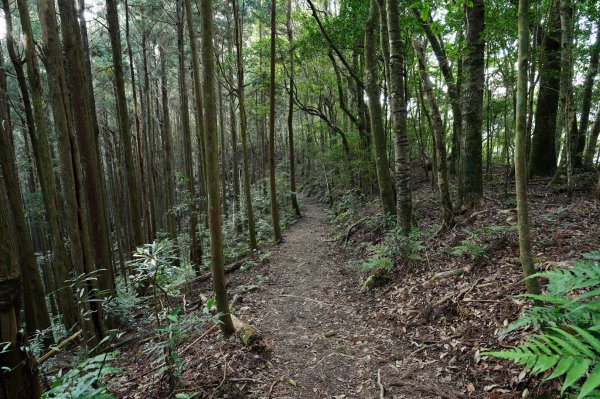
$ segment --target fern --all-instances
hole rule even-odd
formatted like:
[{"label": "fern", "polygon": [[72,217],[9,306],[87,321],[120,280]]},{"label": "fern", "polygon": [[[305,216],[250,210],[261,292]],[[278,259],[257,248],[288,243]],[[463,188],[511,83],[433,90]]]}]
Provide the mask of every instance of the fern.
[{"label": "fern", "polygon": [[535,375],[549,372],[548,380],[564,377],[561,394],[570,388],[574,391],[577,399],[589,398],[600,398],[600,351],[600,251],[584,255],[583,259],[575,261],[573,268],[565,268],[537,273],[530,278],[547,278],[546,292],[542,295],[525,294],[520,296],[533,299],[542,305],[536,304],[503,332],[503,334],[522,328],[533,327],[540,332],[531,336],[520,345],[512,349],[500,352],[487,352],[482,354],[512,361],[524,367],[530,374]]},{"label": "fern", "polygon": [[600,386],[600,335],[596,332],[584,329],[575,325],[566,325],[559,328],[550,328],[542,334],[534,334],[519,346],[502,352],[487,352],[482,354],[512,361],[517,364],[523,366],[530,374],[535,375],[554,370],[546,379],[550,380],[560,377],[565,376],[561,392],[562,394],[569,388],[573,388],[576,382],[582,380],[584,384],[579,387],[578,399],[583,398],[588,398],[591,393]]}]

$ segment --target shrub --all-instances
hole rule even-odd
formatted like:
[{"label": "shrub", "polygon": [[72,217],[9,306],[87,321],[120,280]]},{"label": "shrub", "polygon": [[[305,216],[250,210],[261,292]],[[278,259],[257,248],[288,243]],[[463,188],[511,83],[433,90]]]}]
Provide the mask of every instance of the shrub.
[{"label": "shrub", "polygon": [[542,295],[526,294],[521,296],[534,300],[534,305],[504,332],[505,334],[518,328],[532,327],[538,331],[516,347],[502,352],[487,352],[482,354],[510,360],[524,367],[529,374],[536,375],[552,371],[546,380],[550,380],[564,376],[561,394],[570,389],[578,399],[589,398],[600,398],[600,352],[600,251],[584,255],[582,260],[577,260],[572,268],[563,268],[537,273],[529,278],[547,278],[546,293]]}]

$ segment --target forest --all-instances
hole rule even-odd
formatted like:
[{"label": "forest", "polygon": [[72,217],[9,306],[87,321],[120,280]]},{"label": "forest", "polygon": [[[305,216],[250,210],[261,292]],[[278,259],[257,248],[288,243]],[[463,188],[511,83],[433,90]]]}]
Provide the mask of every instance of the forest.
[{"label": "forest", "polygon": [[600,398],[600,77],[600,4],[589,0],[0,0],[0,399],[223,398],[488,398]]}]

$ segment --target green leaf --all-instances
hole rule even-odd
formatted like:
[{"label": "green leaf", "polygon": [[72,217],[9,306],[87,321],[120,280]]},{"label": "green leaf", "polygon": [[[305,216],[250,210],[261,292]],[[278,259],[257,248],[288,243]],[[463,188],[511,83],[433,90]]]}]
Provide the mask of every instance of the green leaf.
[{"label": "green leaf", "polygon": [[288,383],[292,386],[297,387],[297,382],[295,380],[290,378],[288,381]]},{"label": "green leaf", "polygon": [[584,398],[600,385],[600,364],[598,364],[588,376],[586,381],[582,387],[578,396],[577,399],[581,399]]},{"label": "green leaf", "polygon": [[587,371],[592,361],[587,359],[577,359],[577,360],[570,369],[567,373],[566,377],[561,390],[561,394],[570,387],[584,375]]}]

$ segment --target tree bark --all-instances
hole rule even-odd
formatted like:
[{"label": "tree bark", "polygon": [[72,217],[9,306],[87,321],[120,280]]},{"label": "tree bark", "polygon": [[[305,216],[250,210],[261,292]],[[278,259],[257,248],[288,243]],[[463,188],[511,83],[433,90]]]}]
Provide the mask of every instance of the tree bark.
[{"label": "tree bark", "polygon": [[[592,89],[593,91],[594,80],[598,72],[598,67],[600,55],[600,18],[598,18],[596,33],[596,41],[591,49],[590,60],[588,71],[584,84],[584,89],[582,97],[582,105],[580,129],[580,140],[585,140],[585,146],[583,158],[584,165],[589,166],[593,165],[593,157],[595,154],[595,150],[597,135],[594,137],[593,133],[596,124],[594,124],[588,136],[587,135],[591,105]],[[598,119],[598,114],[595,118]]]},{"label": "tree bark", "polygon": [[232,0],[235,28],[235,34],[237,73],[237,84],[240,119],[240,132],[242,144],[243,172],[243,181],[246,206],[246,211],[248,222],[249,245],[252,253],[257,249],[256,231],[251,191],[251,185],[249,167],[249,159],[247,129],[247,118],[245,106],[244,67],[243,69],[243,35],[242,22],[239,11],[237,0]]},{"label": "tree bark", "polygon": [[270,96],[269,119],[269,172],[271,213],[274,241],[279,243],[282,239],[282,235],[279,218],[276,190],[275,157],[275,106],[276,100],[275,96],[276,76],[275,72],[276,54],[276,0],[271,0],[270,13],[271,30],[270,41]]},{"label": "tree bark", "polygon": [[[294,132],[293,115],[294,109],[293,92],[290,90],[288,101],[288,117],[287,121],[288,129],[289,151],[290,173],[290,186],[292,207],[297,216],[301,217],[300,207],[297,200],[296,185],[295,159],[294,140]],[[289,48],[290,69],[289,76],[291,89],[294,85],[294,55],[295,55],[293,39],[293,32],[291,22],[292,1],[288,0],[288,6],[286,20],[287,35],[290,49]]]},{"label": "tree bark", "polygon": [[377,0],[371,0],[369,15],[365,28],[364,46],[366,69],[366,80],[365,85],[369,104],[371,128],[373,147],[379,192],[383,213],[395,215],[396,211],[392,186],[389,164],[386,152],[385,134],[383,125],[380,98],[380,91],[377,76],[378,72],[377,67],[376,49],[377,37],[376,35],[379,16]]},{"label": "tree bark", "polygon": [[518,13],[518,53],[517,78],[516,126],[515,139],[515,174],[520,255],[526,285],[529,293],[534,294],[540,294],[540,289],[537,279],[528,278],[535,273],[531,247],[531,239],[527,193],[527,156],[526,152],[527,142],[527,104],[528,84],[529,42],[528,11],[529,5],[527,0],[519,0]]},{"label": "tree bark", "polygon": [[126,97],[122,59],[122,49],[118,16],[117,0],[106,0],[106,6],[107,20],[111,43],[118,115],[119,129],[123,146],[124,157],[127,181],[129,204],[131,215],[131,221],[133,228],[133,233],[134,245],[140,245],[145,242],[142,226],[142,213],[140,207],[141,202],[138,187],[133,159],[129,118],[129,114]]},{"label": "tree bark", "polygon": [[443,217],[442,224],[440,231],[450,228],[453,224],[453,207],[450,194],[448,179],[445,133],[442,120],[433,88],[428,75],[426,67],[426,60],[422,46],[419,42],[413,40],[413,47],[417,56],[418,66],[423,87],[424,96],[427,102],[430,112],[431,123],[435,142],[435,154],[437,181],[443,212]]},{"label": "tree bark", "polygon": [[[190,222],[190,227],[191,245],[190,258],[198,273],[202,265],[202,249],[200,240],[198,236],[198,214],[196,206],[196,200],[193,170],[193,164],[191,134],[191,129],[189,116],[188,95],[185,79],[186,72],[185,63],[184,34],[185,16],[184,11],[181,7],[182,0],[176,2],[177,8],[178,24],[177,28],[178,58],[179,67],[178,74],[180,98],[180,106],[183,140],[183,149],[184,157],[183,162],[184,172],[188,193],[188,207]],[[204,144],[200,143],[199,146],[204,148]]]},{"label": "tree bark", "polygon": [[[29,98],[28,90],[20,60],[14,49],[14,40],[12,36],[12,23],[9,4],[8,0],[4,0],[3,3],[7,29],[7,44],[11,60],[14,66],[26,110],[29,109],[33,111],[26,111],[28,129],[31,140],[46,213],[46,217],[51,238],[55,269],[55,276],[62,288],[68,278],[70,264],[63,239],[59,217],[58,198],[53,174],[52,161],[46,126],[42,95],[42,89],[37,60],[33,40],[31,24],[26,4],[19,3],[19,11],[23,31],[27,65],[27,77],[32,98]],[[66,326],[70,328],[78,323],[78,313],[69,286],[59,291],[61,308]]]},{"label": "tree bark", "polygon": [[410,184],[409,145],[407,131],[407,100],[406,96],[405,65],[404,43],[402,42],[399,21],[398,0],[387,0],[387,23],[390,55],[389,76],[388,82],[390,95],[395,148],[395,173],[397,196],[397,204],[398,224],[405,235],[409,235],[412,224],[413,211],[412,206],[412,192]]},{"label": "tree bark", "polygon": [[[80,152],[80,156],[74,155],[82,164],[82,175],[86,177],[76,180],[80,212],[79,217],[81,230],[90,229],[90,240],[94,243],[93,250],[95,267],[98,272],[98,287],[107,295],[111,295],[114,289],[114,280],[112,264],[111,247],[103,193],[102,168],[99,156],[98,141],[95,129],[95,113],[89,83],[90,77],[86,71],[80,26],[78,22],[74,2],[70,0],[58,0],[66,65],[66,78],[68,86],[71,114],[74,120],[74,129],[76,133],[76,139],[72,138],[72,150]],[[86,202],[89,208],[89,215],[84,212],[81,205]]]},{"label": "tree bark", "polygon": [[463,82],[464,86],[461,92],[462,118],[461,172],[463,188],[460,193],[463,206],[468,209],[479,207],[483,202],[482,144],[483,85],[485,80],[484,59],[485,40],[483,36],[485,24],[484,19],[484,0],[473,0],[473,7],[466,6],[467,31],[465,42],[465,55],[463,65],[464,78]]},{"label": "tree bark", "polygon": [[557,161],[556,146],[556,130],[560,84],[560,27],[559,0],[553,0],[549,13],[549,17],[542,45],[542,54],[540,62],[540,85],[535,114],[535,126],[533,132],[529,162],[529,176],[551,176],[555,174]]},{"label": "tree bark", "polygon": [[39,398],[41,394],[41,388],[38,377],[38,372],[33,354],[29,353],[25,335],[19,331],[21,327],[20,312],[20,305],[23,293],[23,285],[16,255],[16,250],[13,239],[12,220],[6,198],[4,183],[0,177],[0,237],[3,237],[0,241],[0,340],[5,346],[0,354],[0,362],[3,368],[9,368],[8,372],[3,369],[0,375],[0,399],[32,399]]},{"label": "tree bark", "polygon": [[224,263],[220,199],[220,183],[218,153],[217,120],[216,104],[215,65],[213,42],[213,7],[212,0],[201,0],[202,46],[202,59],[204,67],[204,101],[206,105],[205,114],[205,132],[207,161],[208,193],[208,207],[209,227],[211,239],[211,254],[213,278],[213,284],[218,312],[220,313],[221,329],[225,336],[229,336],[235,332],[229,309],[224,272]]},{"label": "tree bark", "polygon": [[24,293],[23,297],[26,326],[26,330],[30,335],[35,333],[38,329],[43,330],[50,326],[50,319],[46,305],[44,289],[39,273],[32,239],[28,227],[21,195],[15,154],[12,139],[11,125],[9,121],[9,115],[6,73],[3,56],[0,48],[0,168],[6,188],[9,206],[14,219],[16,238],[16,244],[21,275],[27,276],[23,285]]}]

